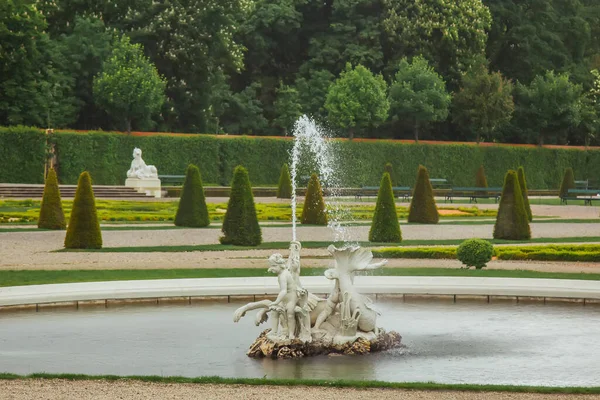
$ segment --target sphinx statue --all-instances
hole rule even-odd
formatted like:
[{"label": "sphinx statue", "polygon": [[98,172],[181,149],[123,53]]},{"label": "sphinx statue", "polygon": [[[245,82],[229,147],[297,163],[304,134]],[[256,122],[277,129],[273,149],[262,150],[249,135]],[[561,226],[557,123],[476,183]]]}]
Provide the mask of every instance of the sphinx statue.
[{"label": "sphinx statue", "polygon": [[151,165],[147,165],[142,158],[142,150],[136,147],[133,151],[133,159],[130,168],[127,172],[127,178],[148,179],[157,179],[158,177],[157,170],[155,166]]}]

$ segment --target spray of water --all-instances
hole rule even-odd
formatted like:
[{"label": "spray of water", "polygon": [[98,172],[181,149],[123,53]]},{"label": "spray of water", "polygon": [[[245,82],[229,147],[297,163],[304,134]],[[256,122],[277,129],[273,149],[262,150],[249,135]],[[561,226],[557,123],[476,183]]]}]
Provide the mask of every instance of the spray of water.
[{"label": "spray of water", "polygon": [[291,154],[292,197],[291,201],[292,211],[292,240],[297,240],[297,204],[296,193],[299,164],[304,152],[310,153],[318,171],[321,184],[327,190],[326,209],[328,216],[328,226],[334,231],[334,241],[340,241],[347,242],[351,240],[348,229],[343,225],[343,221],[348,218],[347,212],[339,202],[340,194],[340,180],[336,173],[336,166],[335,153],[332,147],[332,142],[328,140],[328,134],[311,119],[304,115],[297,120],[294,126],[293,133],[295,139]]}]

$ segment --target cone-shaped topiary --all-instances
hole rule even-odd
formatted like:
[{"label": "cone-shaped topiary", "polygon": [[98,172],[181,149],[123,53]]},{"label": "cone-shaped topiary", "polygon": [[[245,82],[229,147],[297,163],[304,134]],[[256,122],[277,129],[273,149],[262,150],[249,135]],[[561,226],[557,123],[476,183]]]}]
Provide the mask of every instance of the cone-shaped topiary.
[{"label": "cone-shaped topiary", "polygon": [[38,221],[38,228],[59,230],[63,230],[66,228],[66,224],[63,210],[61,202],[61,198],[56,173],[53,169],[49,169],[46,179],[43,196]]},{"label": "cone-shaped topiary", "polygon": [[309,181],[302,212],[301,221],[302,224],[327,225],[327,216],[325,210],[325,204],[323,198],[321,186],[317,175],[313,173]]},{"label": "cone-shaped topiary", "polygon": [[568,197],[568,190],[571,189],[575,189],[575,181],[573,169],[569,167],[565,171],[565,172],[560,188],[560,198],[564,198]]},{"label": "cone-shaped topiary", "polygon": [[96,211],[95,200],[89,173],[86,171],[80,175],[72,208],[64,244],[66,248],[73,249],[97,249],[102,247],[102,237]]},{"label": "cone-shaped topiary", "polygon": [[476,174],[476,180],[475,187],[482,188],[487,188],[488,186],[487,180],[483,164],[479,167],[479,168]]},{"label": "cone-shaped topiary", "polygon": [[530,223],[532,220],[532,213],[530,203],[528,197],[528,191],[524,169],[521,165],[518,169],[518,178],[520,187],[524,202],[525,209]]},{"label": "cone-shaped topiary", "polygon": [[276,198],[283,198],[290,199],[292,196],[292,184],[289,170],[287,164],[283,164],[280,175]]},{"label": "cone-shaped topiary", "polygon": [[495,239],[518,240],[526,240],[531,238],[529,223],[518,179],[517,172],[510,170],[506,175],[496,221],[494,228],[493,236]]},{"label": "cone-shaped topiary", "polygon": [[230,197],[222,228],[223,235],[220,239],[221,244],[229,244],[245,246],[258,246],[262,241],[262,237],[261,230],[259,225],[252,192],[247,170],[241,166],[235,167],[232,183]]},{"label": "cone-shaped topiary", "polygon": [[395,203],[390,176],[388,172],[384,172],[378,194],[376,206],[369,235],[369,241],[374,242],[380,242],[399,243],[402,239],[400,227],[396,210]]},{"label": "cone-shaped topiary", "polygon": [[439,215],[433,194],[433,190],[430,182],[427,169],[423,165],[419,166],[416,184],[414,189],[409,211],[408,222],[430,224],[435,224],[439,222]]},{"label": "cone-shaped topiary", "polygon": [[389,162],[387,162],[384,167],[384,172],[387,172],[390,176],[390,181],[392,182],[392,186],[396,185],[395,184],[393,171],[393,167],[391,163]]},{"label": "cone-shaped topiary", "polygon": [[205,198],[200,172],[197,166],[190,164],[187,169],[186,174],[178,207],[174,222],[176,226],[193,227],[205,227],[209,225],[210,221]]}]

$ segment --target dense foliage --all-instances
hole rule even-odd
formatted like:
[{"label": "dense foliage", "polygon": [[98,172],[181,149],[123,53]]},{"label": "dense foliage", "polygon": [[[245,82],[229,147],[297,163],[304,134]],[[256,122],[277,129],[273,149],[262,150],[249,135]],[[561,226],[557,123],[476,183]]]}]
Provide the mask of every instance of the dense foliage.
[{"label": "dense foliage", "polygon": [[276,198],[283,198],[290,199],[292,196],[292,184],[289,169],[287,164],[283,164],[280,175],[278,185]]},{"label": "dense foliage", "polygon": [[97,249],[102,247],[102,237],[98,219],[90,174],[85,170],[80,176],[71,212],[64,244],[65,248],[72,249]]},{"label": "dense foliage", "polygon": [[408,218],[408,222],[411,223],[438,224],[439,220],[439,215],[435,201],[432,187],[427,169],[421,165],[418,170],[417,177],[417,181],[413,191]]},{"label": "dense foliage", "polygon": [[252,192],[247,170],[241,166],[237,166],[234,172],[231,188],[231,193],[223,223],[222,229],[223,235],[220,239],[221,244],[230,244],[244,246],[258,246],[262,241],[262,235],[258,220]]},{"label": "dense foliage", "polygon": [[459,261],[461,261],[467,268],[474,267],[477,269],[483,269],[491,259],[494,254],[494,250],[493,246],[489,241],[481,239],[468,239],[461,243],[456,250],[456,255]]},{"label": "dense foliage", "polygon": [[56,173],[54,169],[50,169],[47,176],[42,199],[38,221],[38,228],[46,229],[63,230],[66,228],[65,218],[61,202],[60,192]]},{"label": "dense foliage", "polygon": [[568,189],[575,189],[576,185],[575,184],[575,180],[573,168],[570,167],[565,169],[563,177],[561,183],[559,191],[559,195],[562,199],[568,197]]},{"label": "dense foliage", "polygon": [[517,170],[519,183],[525,207],[529,221],[532,222],[533,216],[528,196],[528,191],[526,178],[524,169],[521,165]]},{"label": "dense foliage", "polygon": [[475,183],[475,187],[483,188],[487,188],[488,186],[487,180],[484,167],[483,164],[478,168],[476,175]]},{"label": "dense foliage", "polygon": [[527,240],[531,238],[531,234],[528,216],[526,210],[516,170],[511,170],[507,172],[501,198],[493,234],[494,239],[519,240]]},{"label": "dense foliage", "polygon": [[303,207],[301,217],[301,223],[304,224],[323,225],[327,225],[327,216],[325,208],[325,204],[321,187],[317,174],[313,173],[309,181]]},{"label": "dense foliage", "polygon": [[393,194],[392,185],[389,173],[385,172],[382,177],[377,199],[376,206],[369,234],[369,241],[374,242],[380,242],[399,243],[402,239],[401,232],[395,205],[395,199]]},{"label": "dense foliage", "polygon": [[174,222],[176,226],[193,227],[205,227],[209,225],[210,221],[200,172],[197,166],[191,164],[187,167],[186,176],[183,186],[182,192]]}]

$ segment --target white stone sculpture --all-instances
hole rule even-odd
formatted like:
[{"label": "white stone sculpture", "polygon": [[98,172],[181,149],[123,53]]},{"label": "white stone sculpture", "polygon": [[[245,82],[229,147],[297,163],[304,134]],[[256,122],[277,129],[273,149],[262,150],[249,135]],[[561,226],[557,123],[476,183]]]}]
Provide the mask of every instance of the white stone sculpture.
[{"label": "white stone sculpture", "polygon": [[161,182],[158,178],[158,175],[156,167],[152,165],[147,165],[142,158],[142,150],[136,147],[133,151],[133,159],[130,168],[127,172],[127,178],[124,186],[136,188],[135,189],[139,192],[159,198],[161,197]]},{"label": "white stone sculpture", "polygon": [[262,333],[249,350],[248,355],[254,357],[291,358],[333,352],[349,354],[361,354],[395,347],[400,344],[400,335],[394,332],[386,333],[379,330],[376,325],[378,312],[372,307],[371,300],[357,292],[353,284],[355,272],[381,268],[387,261],[371,264],[373,256],[371,251],[357,247],[337,248],[331,245],[328,249],[335,259],[335,267],[326,271],[324,276],[334,281],[334,288],[327,299],[321,299],[307,291],[300,282],[300,242],[292,242],[288,259],[277,253],[269,257],[269,272],[276,274],[278,278],[279,291],[275,300],[264,300],[250,303],[237,309],[232,320],[237,323],[248,311],[259,309],[254,322],[257,326],[271,318],[271,329]]}]

